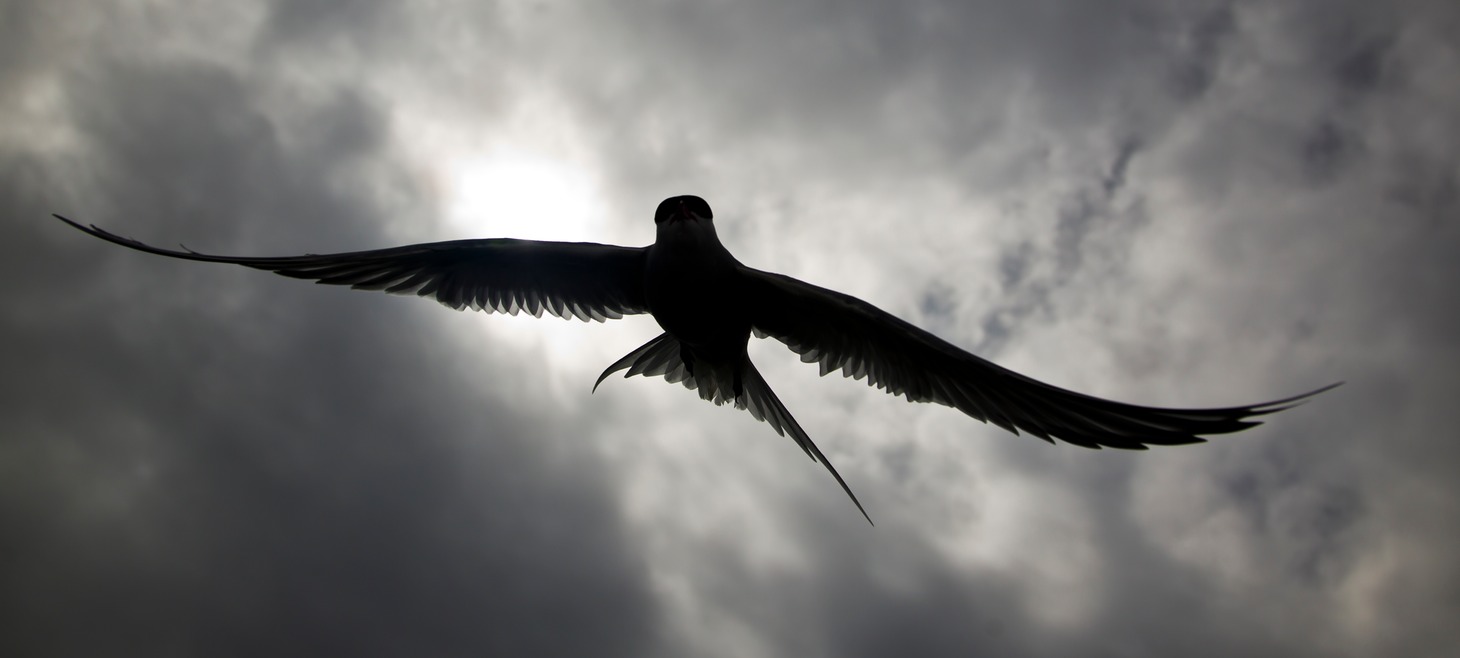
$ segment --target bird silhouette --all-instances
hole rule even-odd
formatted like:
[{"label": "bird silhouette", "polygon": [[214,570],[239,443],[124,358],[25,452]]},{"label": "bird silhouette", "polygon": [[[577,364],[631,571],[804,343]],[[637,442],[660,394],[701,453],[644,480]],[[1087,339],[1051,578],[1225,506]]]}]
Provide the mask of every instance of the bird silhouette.
[{"label": "bird silhouette", "polygon": [[1199,443],[1208,435],[1234,433],[1261,423],[1250,419],[1290,408],[1338,384],[1283,399],[1237,407],[1187,409],[1140,406],[1093,397],[1040,382],[982,359],[859,299],[782,275],[743,266],[718,240],[709,204],[699,196],[685,195],[665,199],[655,211],[656,241],[645,247],[504,239],[458,240],[348,253],[283,257],[233,257],[158,248],[56,215],[57,219],[98,238],[142,252],[189,260],[235,264],[326,284],[432,298],[448,307],[514,314],[524,312],[600,322],[634,314],[651,314],[665,332],[610,365],[595,382],[594,390],[611,374],[658,376],[679,383],[718,405],[730,402],[789,437],[815,461],[822,463],[870,524],[871,518],[840,474],[783,405],[748,358],[749,336],[777,338],[807,362],[818,362],[822,376],[837,370],[913,402],[936,402],[1017,434],[1022,431],[1051,443],[1061,441],[1089,448],[1144,449],[1148,446]]}]

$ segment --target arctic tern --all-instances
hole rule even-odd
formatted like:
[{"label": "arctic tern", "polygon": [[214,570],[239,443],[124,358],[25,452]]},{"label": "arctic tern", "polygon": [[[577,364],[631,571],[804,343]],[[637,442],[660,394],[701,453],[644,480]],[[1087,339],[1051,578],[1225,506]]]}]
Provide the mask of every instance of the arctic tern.
[{"label": "arctic tern", "polygon": [[1339,384],[1284,399],[1238,407],[1186,409],[1139,406],[1088,396],[1037,381],[984,360],[859,299],[782,275],[743,266],[718,240],[709,203],[696,195],[666,198],[655,211],[656,241],[645,247],[503,239],[456,240],[350,253],[280,257],[233,257],[158,248],[56,215],[57,219],[98,238],[139,251],[181,259],[234,264],[327,284],[432,298],[448,307],[515,314],[521,311],[601,322],[634,314],[651,314],[665,332],[607,367],[593,387],[612,374],[659,376],[698,392],[701,397],[718,405],[730,402],[792,439],[815,461],[822,463],[868,521],[872,521],[845,481],[782,404],[748,358],[749,336],[777,338],[807,362],[818,362],[822,376],[836,370],[914,402],[936,402],[1017,434],[1021,430],[1053,444],[1057,440],[1089,448],[1144,449],[1148,446],[1199,443],[1207,435],[1233,433],[1261,423],[1250,419],[1289,408]]}]

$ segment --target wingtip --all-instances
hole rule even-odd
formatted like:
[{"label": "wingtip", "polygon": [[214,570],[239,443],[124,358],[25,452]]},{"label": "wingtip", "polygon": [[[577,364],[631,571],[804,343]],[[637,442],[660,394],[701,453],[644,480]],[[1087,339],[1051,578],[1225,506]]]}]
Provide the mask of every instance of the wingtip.
[{"label": "wingtip", "polygon": [[1338,381],[1313,390],[1289,399],[1296,400],[1305,400],[1338,387],[1346,383],[1345,381]]},{"label": "wingtip", "polygon": [[58,213],[51,213],[51,216],[65,223],[78,230],[98,238],[118,243],[135,242],[128,238],[122,238],[111,234],[94,224],[88,224],[84,225],[65,216]]},{"label": "wingtip", "polygon": [[1304,393],[1286,398],[1254,406],[1252,415],[1266,415],[1294,408],[1307,403],[1317,396],[1323,393],[1343,385],[1345,381],[1338,381]]},{"label": "wingtip", "polygon": [[51,216],[71,226],[80,230],[87,230],[82,225],[58,213],[51,213]]}]

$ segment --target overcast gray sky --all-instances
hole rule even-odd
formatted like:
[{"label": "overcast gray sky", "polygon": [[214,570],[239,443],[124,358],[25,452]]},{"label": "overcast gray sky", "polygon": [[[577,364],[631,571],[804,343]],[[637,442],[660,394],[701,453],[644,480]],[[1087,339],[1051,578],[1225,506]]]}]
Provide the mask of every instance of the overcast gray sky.
[{"label": "overcast gray sky", "polygon": [[[1297,656],[1450,655],[1460,641],[1460,446],[1455,433],[1460,376],[1460,86],[1460,9],[1452,2],[550,2],[98,2],[0,1],[0,283],[6,303],[0,311],[0,654],[8,655]],[[520,237],[647,245],[658,201],[685,192],[710,201],[723,242],[745,263],[859,296],[1001,364],[1061,386],[1147,405],[1212,406],[1262,402],[1344,379],[1345,385],[1242,435],[1150,452],[1091,451],[1007,434],[944,407],[910,404],[803,364],[778,342],[754,341],[751,357],[879,521],[870,528],[826,474],[767,426],[660,380],[614,379],[588,393],[601,368],[659,332],[647,316],[600,324],[453,312],[427,301],[314,286],[256,271],[154,258],[98,242],[47,217],[53,211],[149,242],[245,256],[320,253],[469,237]]]}]

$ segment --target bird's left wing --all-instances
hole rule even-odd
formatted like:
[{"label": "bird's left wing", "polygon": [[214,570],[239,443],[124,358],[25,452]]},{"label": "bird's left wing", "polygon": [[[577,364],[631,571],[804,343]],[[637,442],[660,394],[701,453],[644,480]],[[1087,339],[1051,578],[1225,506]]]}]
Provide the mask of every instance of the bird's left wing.
[{"label": "bird's left wing", "polygon": [[601,321],[647,312],[643,280],[646,249],[587,243],[546,242],[510,239],[488,239],[439,242],[360,252],[284,257],[232,257],[158,248],[56,215],[59,219],[92,236],[139,251],[181,259],[235,264],[326,284],[428,297],[457,310],[465,308],[513,314],[524,311],[540,317],[544,310],[559,317]]},{"label": "bird's left wing", "polygon": [[1239,407],[1182,409],[1140,406],[1093,397],[1040,382],[986,361],[859,299],[781,275],[744,268],[751,282],[752,327],[758,336],[772,336],[786,344],[806,362],[819,362],[822,376],[840,368],[846,376],[862,380],[913,401],[940,403],[1018,434],[1019,429],[1051,442],[1056,439],[1090,448],[1107,447],[1141,449],[1147,446],[1202,442],[1205,435],[1235,432],[1259,424],[1249,418],[1282,410],[1337,384],[1286,399]]}]

